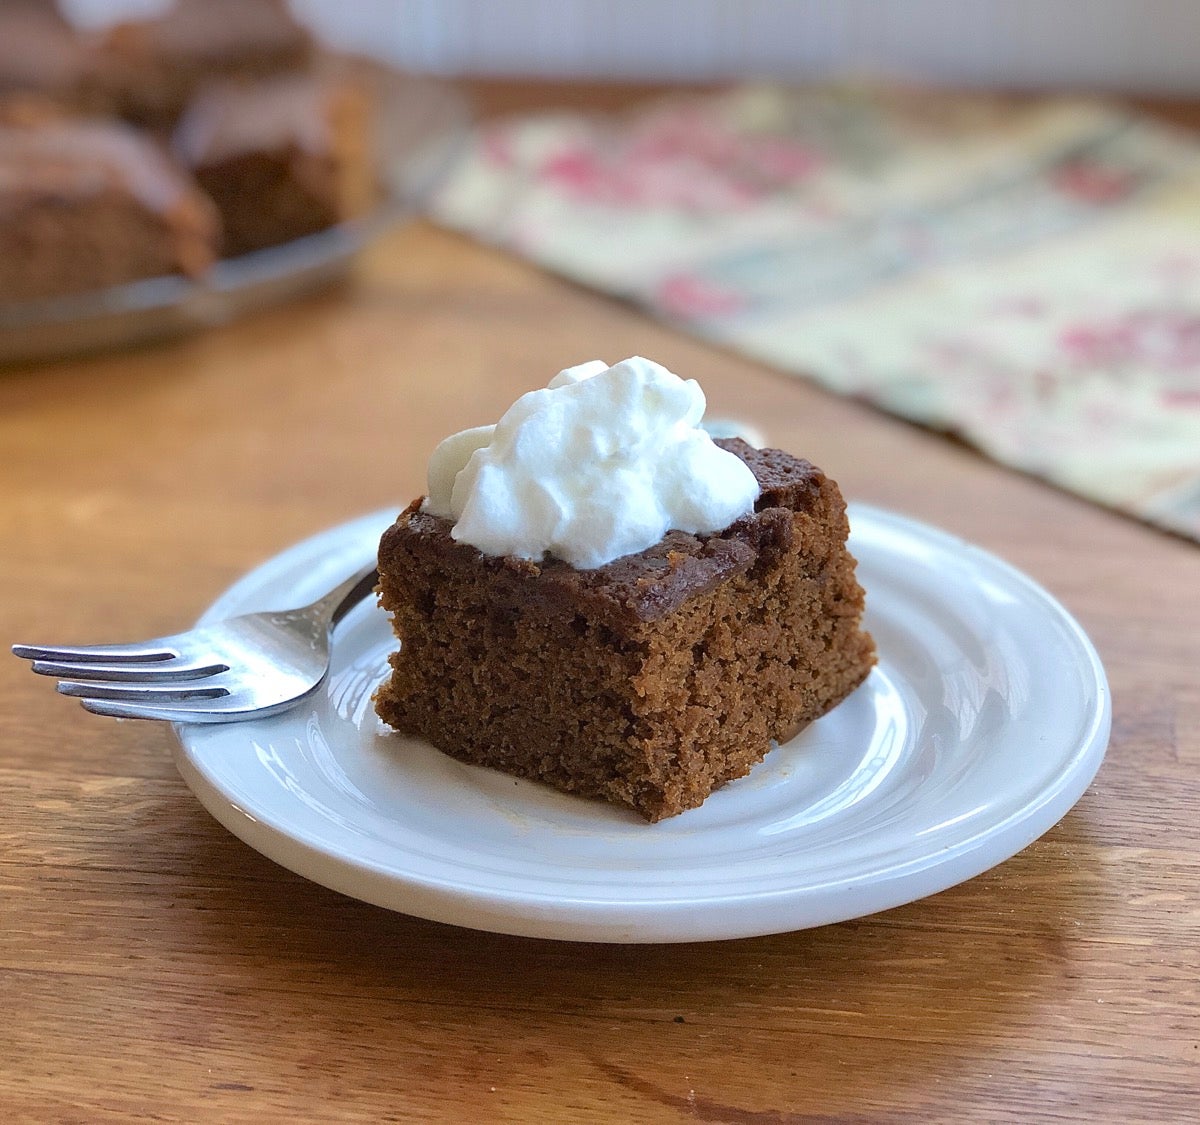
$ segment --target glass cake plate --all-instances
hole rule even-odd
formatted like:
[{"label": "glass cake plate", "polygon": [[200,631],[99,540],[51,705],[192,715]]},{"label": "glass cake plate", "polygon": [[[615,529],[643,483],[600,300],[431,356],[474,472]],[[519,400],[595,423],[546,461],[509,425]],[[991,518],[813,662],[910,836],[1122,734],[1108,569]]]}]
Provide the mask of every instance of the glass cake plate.
[{"label": "glass cake plate", "polygon": [[356,255],[385,231],[415,214],[430,191],[449,169],[466,135],[470,114],[466,97],[445,82],[372,71],[366,76],[374,96],[373,125],[381,197],[370,214],[291,242],[218,262],[202,281],[171,275],[146,279],[101,290],[34,302],[0,303],[0,365],[39,361],[142,344],[221,324],[253,310],[284,302],[345,276]]},{"label": "glass cake plate", "polygon": [[[284,866],[337,891],[396,911],[466,927],[545,938],[613,942],[668,942],[736,938],[823,925],[895,907],[967,880],[1017,853],[1057,822],[1082,795],[1102,762],[1110,729],[1110,697],[1102,665],[1084,633],[1063,607],[1027,577],[993,556],[940,531],[883,510],[851,504],[852,546],[867,595],[867,625],[879,644],[879,666],[850,698],[698,808],[651,826],[624,810],[459,762],[381,727],[370,704],[393,644],[388,618],[372,602],[358,606],[339,628],[327,688],[294,711],[270,719],[222,726],[178,725],[177,767],[215,819],[252,847]],[[203,620],[299,603],[324,591],[373,556],[379,535],[396,513],[370,515],[297,544],[241,579],[210,608]]]}]

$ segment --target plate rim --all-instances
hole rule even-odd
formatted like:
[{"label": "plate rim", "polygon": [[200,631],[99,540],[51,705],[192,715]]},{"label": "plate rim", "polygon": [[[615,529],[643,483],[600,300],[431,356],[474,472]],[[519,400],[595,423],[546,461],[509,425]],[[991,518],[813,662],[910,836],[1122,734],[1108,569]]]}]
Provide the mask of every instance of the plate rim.
[{"label": "plate rim", "polygon": [[[343,850],[325,847],[288,829],[286,820],[261,809],[247,810],[208,773],[188,740],[206,728],[176,725],[176,764],[186,783],[210,814],[250,847],[295,873],[335,891],[389,909],[443,923],[521,936],[586,941],[646,943],[734,939],[809,928],[876,913],[946,890],[1008,860],[1053,827],[1087,790],[1104,759],[1111,728],[1111,694],[1100,657],[1079,622],[1054,596],[1030,576],[988,550],[930,524],[881,507],[857,502],[848,505],[853,533],[855,520],[880,523],[996,570],[1033,597],[1065,630],[1081,657],[1082,680],[1095,691],[1096,705],[1076,744],[1050,780],[1019,807],[948,848],[934,849],[898,864],[877,867],[860,878],[803,884],[782,889],[678,898],[666,903],[591,897],[581,903],[530,887],[518,893],[409,872],[398,874]],[[245,596],[300,561],[390,523],[400,505],[366,514],[312,535],[275,554],[240,577],[215,600],[200,618],[200,624],[228,615]]]}]

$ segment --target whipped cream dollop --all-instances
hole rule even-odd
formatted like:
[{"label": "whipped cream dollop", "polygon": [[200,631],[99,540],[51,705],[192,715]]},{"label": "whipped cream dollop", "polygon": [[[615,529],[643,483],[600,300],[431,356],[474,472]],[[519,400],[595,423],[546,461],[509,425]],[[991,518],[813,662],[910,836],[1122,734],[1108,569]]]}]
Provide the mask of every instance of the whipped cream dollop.
[{"label": "whipped cream dollop", "polygon": [[540,560],[547,554],[588,570],[654,545],[671,529],[700,534],[716,532],[752,510],[760,489],[752,472],[739,458],[715,445],[700,425],[706,401],[696,380],[685,381],[653,361],[634,357],[612,366],[596,360],[560,371],[545,389],[525,393],[494,426],[482,426],[450,436],[435,449],[428,466],[428,493],[422,510],[455,521],[451,537],[490,555]]}]

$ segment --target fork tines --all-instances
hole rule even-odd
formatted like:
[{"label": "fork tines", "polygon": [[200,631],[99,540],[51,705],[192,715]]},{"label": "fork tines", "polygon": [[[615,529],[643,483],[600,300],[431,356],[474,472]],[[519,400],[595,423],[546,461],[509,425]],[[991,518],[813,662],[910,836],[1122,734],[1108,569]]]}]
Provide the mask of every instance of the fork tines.
[{"label": "fork tines", "polygon": [[[57,690],[63,695],[81,699],[85,708],[100,714],[137,718],[178,719],[194,718],[197,712],[223,716],[224,710],[213,701],[226,699],[231,693],[219,678],[230,666],[218,661],[199,661],[182,657],[177,649],[163,640],[130,645],[58,646],[12,645],[14,655],[32,661],[31,670],[38,674],[58,678]],[[187,711],[179,714],[172,708],[186,704]]]}]

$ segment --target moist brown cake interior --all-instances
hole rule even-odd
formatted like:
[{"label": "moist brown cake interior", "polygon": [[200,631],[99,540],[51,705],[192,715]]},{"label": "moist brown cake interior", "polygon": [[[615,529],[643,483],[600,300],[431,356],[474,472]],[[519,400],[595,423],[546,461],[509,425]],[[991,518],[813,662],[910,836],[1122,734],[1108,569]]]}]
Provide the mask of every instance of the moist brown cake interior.
[{"label": "moist brown cake interior", "polygon": [[489,557],[450,538],[451,522],[422,512],[415,501],[383,536],[380,547],[381,603],[391,614],[402,649],[392,657],[393,674],[375,696],[379,716],[396,729],[425,739],[454,757],[630,807],[652,821],[698,806],[716,787],[747,772],[771,747],[834,706],[864,680],[874,662],[874,642],[860,627],[864,601],[846,545],[845,505],[836,484],[808,462],[733,440],[717,442],[749,464],[763,489],[753,513],[713,536],[670,532],[659,545],[592,570],[577,570],[564,563]]}]

